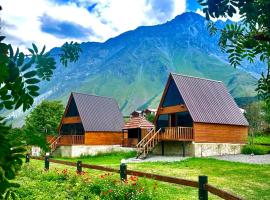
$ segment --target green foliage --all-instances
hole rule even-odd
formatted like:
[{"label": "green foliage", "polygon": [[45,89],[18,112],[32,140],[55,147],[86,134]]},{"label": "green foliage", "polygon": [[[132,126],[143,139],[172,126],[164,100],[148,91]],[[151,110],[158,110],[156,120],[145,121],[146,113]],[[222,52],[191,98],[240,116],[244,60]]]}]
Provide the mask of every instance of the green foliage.
[{"label": "green foliage", "polygon": [[155,118],[155,115],[154,114],[150,114],[146,116],[146,119],[151,122],[153,123]]},{"label": "green foliage", "polygon": [[256,137],[254,137],[254,144],[266,144],[270,145],[270,135],[266,134],[262,134],[264,133],[260,134],[256,134]]},{"label": "green foliage", "polygon": [[[31,48],[29,48],[30,55],[26,55],[17,48],[15,51],[11,45],[3,42],[5,36],[0,36],[0,111],[4,109],[9,110],[17,109],[22,106],[24,111],[30,108],[34,101],[34,97],[39,96],[39,86],[36,85],[42,80],[50,80],[56,67],[56,63],[53,57],[49,53],[45,53],[45,45],[40,52],[34,43]],[[11,137],[10,128],[5,126],[2,122],[3,118],[0,118],[0,194],[0,198],[5,197],[6,199],[11,198],[15,199],[15,195],[11,188],[18,187],[18,184],[12,183],[8,180],[15,178],[16,173],[20,168],[22,161],[21,159],[24,148],[20,147],[12,147],[13,144],[20,145]],[[65,67],[70,62],[75,62],[78,58],[81,51],[79,45],[76,43],[66,43],[61,49],[60,60]],[[34,131],[28,127],[27,132],[29,136],[29,131]],[[9,139],[5,138],[9,135]],[[18,129],[17,131],[14,133],[18,133]],[[17,140],[21,138],[17,138]]]},{"label": "green foliage", "polygon": [[[18,49],[14,50],[10,44],[5,44],[3,41],[5,37],[0,35],[0,110],[5,109],[11,110],[12,109],[16,109],[22,106],[24,111],[30,108],[33,103],[35,97],[39,95],[39,87],[36,85],[42,80],[49,80],[52,76],[53,72],[56,68],[56,63],[54,59],[50,54],[45,52],[45,45],[40,52],[35,44],[32,45],[32,48],[29,48],[30,55],[26,55]],[[69,62],[74,62],[78,60],[79,54],[81,51],[79,44],[71,42],[72,43],[65,43],[61,48],[60,55],[60,60],[65,67]]]},{"label": "green foliage", "polygon": [[55,136],[57,133],[57,129],[60,122],[63,114],[64,112],[64,108],[63,104],[59,101],[50,101],[44,100],[42,103],[35,107],[31,113],[26,117],[25,124],[25,128],[31,127],[35,127],[36,130],[46,135],[54,134]]},{"label": "green foliage", "polygon": [[213,18],[226,17],[224,18],[231,17],[237,13],[236,10],[239,10],[239,14],[241,15],[241,22],[237,23],[227,24],[225,28],[221,29],[217,28],[214,23],[210,22],[209,26],[210,34],[220,33],[219,44],[222,50],[229,54],[229,60],[232,66],[236,67],[240,64],[242,60],[246,59],[252,64],[258,56],[261,62],[267,63],[268,66],[266,75],[262,71],[262,75],[258,82],[257,90],[260,97],[270,103],[270,28],[269,20],[270,22],[270,14],[269,10],[270,2],[263,0],[252,1],[234,0],[218,0],[214,1],[210,0],[198,0],[201,6],[203,6],[203,11],[206,15],[206,17],[209,21],[211,16]]},{"label": "green foliage", "polygon": [[255,132],[262,131],[264,128],[264,113],[262,111],[262,102],[253,102],[255,103],[248,104],[245,108],[245,116],[247,119],[249,123],[250,129]]},{"label": "green foliage", "polygon": [[263,155],[270,153],[270,148],[268,146],[256,145],[245,145],[242,149],[242,153],[245,154]]},{"label": "green foliage", "polygon": [[22,162],[21,158],[25,156],[23,154],[25,150],[23,147],[14,147],[12,146],[10,141],[7,139],[6,135],[10,134],[11,129],[10,127],[5,125],[2,118],[0,120],[0,174],[0,199],[4,197],[7,198],[12,197],[12,199],[15,195],[13,192],[13,188],[20,186],[16,183],[10,182],[10,180],[14,179],[16,174],[20,168],[22,164]]},{"label": "green foliage", "polygon": [[46,138],[49,135],[57,135],[57,129],[59,124],[61,120],[61,118],[64,112],[64,108],[63,104],[59,101],[49,101],[45,100],[34,109],[27,117],[25,122],[24,131],[24,138],[28,146],[29,145],[35,145],[40,147],[47,152],[48,148]]},{"label": "green foliage", "polygon": [[[38,168],[31,162],[30,165],[25,165],[19,177],[24,177],[23,181],[27,180],[27,184],[21,186],[23,187],[17,189],[18,196],[23,199],[43,199],[44,197],[47,199],[98,199],[111,200],[115,199],[128,200],[132,199],[145,200],[157,199],[155,194],[156,184],[146,184],[143,179],[138,179],[135,177],[131,177],[125,182],[120,181],[119,174],[103,174],[98,176],[94,176],[85,172],[79,175],[73,170],[66,168],[62,169],[56,168],[45,171]],[[58,195],[55,195],[55,191],[57,191]]]}]

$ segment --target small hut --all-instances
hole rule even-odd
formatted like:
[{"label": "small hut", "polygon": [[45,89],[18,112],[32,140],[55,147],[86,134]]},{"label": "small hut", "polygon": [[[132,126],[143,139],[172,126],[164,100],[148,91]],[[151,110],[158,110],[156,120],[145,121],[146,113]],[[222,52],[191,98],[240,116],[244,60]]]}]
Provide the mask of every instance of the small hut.
[{"label": "small hut", "polygon": [[135,147],[141,140],[150,130],[154,128],[154,125],[146,119],[143,117],[131,117],[125,125],[123,129],[123,138],[124,136],[123,142],[123,146],[131,147]]}]

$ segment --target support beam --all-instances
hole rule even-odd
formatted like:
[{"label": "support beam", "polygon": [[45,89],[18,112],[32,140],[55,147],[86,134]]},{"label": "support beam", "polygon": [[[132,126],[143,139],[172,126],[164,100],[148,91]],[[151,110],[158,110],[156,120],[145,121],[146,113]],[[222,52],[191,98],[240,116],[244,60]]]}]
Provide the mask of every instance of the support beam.
[{"label": "support beam", "polygon": [[165,154],[164,149],[164,141],[161,142],[162,148],[162,156],[164,156],[164,152]]},{"label": "support beam", "polygon": [[175,113],[180,112],[184,112],[188,111],[185,105],[183,104],[179,105],[166,107],[163,107],[159,108],[158,113],[158,115],[165,114]]},{"label": "support beam", "polygon": [[77,123],[81,123],[81,120],[79,116],[74,116],[76,117],[64,117],[62,120],[62,124],[68,124]]},{"label": "support beam", "polygon": [[183,148],[183,157],[185,157],[185,144],[184,140],[182,144]]}]

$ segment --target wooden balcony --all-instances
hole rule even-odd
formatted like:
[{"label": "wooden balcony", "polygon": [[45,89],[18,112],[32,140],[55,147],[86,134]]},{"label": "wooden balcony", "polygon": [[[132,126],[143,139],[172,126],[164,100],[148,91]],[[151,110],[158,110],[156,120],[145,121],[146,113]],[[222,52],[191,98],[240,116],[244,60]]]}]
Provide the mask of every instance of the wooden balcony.
[{"label": "wooden balcony", "polygon": [[84,136],[85,135],[61,135],[61,137],[59,139],[58,145],[80,145],[85,143]]},{"label": "wooden balcony", "polygon": [[159,136],[159,140],[174,141],[192,141],[194,140],[193,129],[192,127],[167,127],[162,130],[164,131],[161,131]]}]

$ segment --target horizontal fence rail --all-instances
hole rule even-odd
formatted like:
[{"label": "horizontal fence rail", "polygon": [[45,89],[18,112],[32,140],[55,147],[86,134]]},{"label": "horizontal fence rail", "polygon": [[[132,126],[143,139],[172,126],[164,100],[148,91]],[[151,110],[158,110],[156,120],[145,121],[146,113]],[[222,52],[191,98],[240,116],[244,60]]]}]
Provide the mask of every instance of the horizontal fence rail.
[{"label": "horizontal fence rail", "polygon": [[[208,197],[207,192],[209,192],[226,200],[243,200],[243,199],[235,195],[220,189],[211,185],[206,182],[200,182],[201,178],[202,178],[207,181],[207,176],[201,176],[199,177],[199,181],[195,181],[184,179],[167,176],[154,174],[143,172],[132,170],[127,170],[127,165],[125,164],[121,164],[119,170],[114,168],[96,165],[86,164],[84,164],[80,161],[76,162],[78,163],[68,161],[52,159],[47,156],[43,157],[31,157],[32,159],[45,161],[45,169],[49,170],[49,162],[66,165],[69,166],[77,166],[77,171],[82,172],[82,168],[84,168],[104,171],[108,172],[119,173],[122,180],[127,178],[127,175],[137,176],[160,181],[170,183],[187,186],[197,188],[199,188],[199,200],[208,200]],[[30,163],[30,157],[28,153],[26,156],[26,162]],[[200,185],[204,185],[201,188]]]}]

